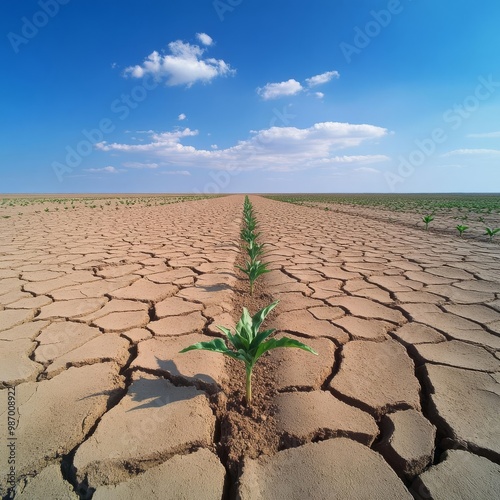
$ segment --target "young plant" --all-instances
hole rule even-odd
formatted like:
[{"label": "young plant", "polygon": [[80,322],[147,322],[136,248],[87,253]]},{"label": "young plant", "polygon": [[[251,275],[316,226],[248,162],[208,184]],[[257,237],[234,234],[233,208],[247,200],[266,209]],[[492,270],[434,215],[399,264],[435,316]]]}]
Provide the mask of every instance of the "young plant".
[{"label": "young plant", "polygon": [[255,261],[264,254],[263,248],[265,245],[265,243],[259,243],[255,240],[250,240],[246,248],[248,255],[251,261]]},{"label": "young plant", "polygon": [[302,349],[316,355],[318,354],[311,348],[296,340],[285,337],[278,339],[267,339],[276,329],[269,329],[262,332],[258,332],[262,323],[271,310],[280,302],[276,301],[257,312],[254,316],[250,316],[248,310],[244,307],[242,315],[236,326],[234,336],[229,329],[221,326],[217,326],[225,335],[234,349],[229,349],[223,339],[214,339],[208,342],[200,342],[192,345],[180,351],[182,353],[194,350],[206,350],[223,354],[230,357],[244,362],[246,370],[246,401],[248,406],[251,406],[252,394],[251,381],[253,368],[258,359],[266,352],[276,348],[289,347]]},{"label": "young plant", "polygon": [[263,274],[271,271],[267,268],[267,264],[262,262],[258,260],[246,261],[246,267],[236,266],[247,275],[250,283],[250,296],[253,296],[254,283],[257,278]]},{"label": "young plant", "polygon": [[256,229],[257,225],[257,223],[255,219],[253,218],[245,218],[245,222],[246,228],[247,229],[252,232]]},{"label": "young plant", "polygon": [[429,223],[433,221],[434,220],[434,216],[429,214],[430,215],[425,215],[422,220],[425,224],[425,230],[428,230]]},{"label": "young plant", "polygon": [[494,236],[498,233],[500,233],[500,228],[496,228],[494,229],[487,227],[485,229],[486,232],[484,233],[489,236],[489,241],[491,242]]},{"label": "young plant", "polygon": [[460,235],[461,238],[463,234],[469,227],[464,225],[463,225],[457,225],[456,228],[458,231]]},{"label": "young plant", "polygon": [[253,230],[248,229],[248,227],[245,227],[241,230],[240,235],[241,239],[248,243],[257,239],[260,234],[261,233],[256,233],[255,234]]}]

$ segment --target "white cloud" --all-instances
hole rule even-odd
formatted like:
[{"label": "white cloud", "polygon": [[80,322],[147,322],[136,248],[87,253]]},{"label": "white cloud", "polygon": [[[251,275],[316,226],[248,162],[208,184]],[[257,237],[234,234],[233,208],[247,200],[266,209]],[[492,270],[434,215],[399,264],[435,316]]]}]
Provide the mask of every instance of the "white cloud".
[{"label": "white cloud", "polygon": [[500,131],[495,131],[497,132],[483,133],[478,133],[468,134],[467,137],[472,138],[500,138]]},{"label": "white cloud", "polygon": [[204,45],[206,46],[210,46],[213,44],[213,40],[210,36],[205,33],[197,33],[196,36],[199,41]]},{"label": "white cloud", "polygon": [[305,81],[307,85],[309,88],[327,83],[333,79],[334,78],[339,78],[340,75],[339,75],[338,71],[329,71],[306,79]]},{"label": "white cloud", "polygon": [[128,67],[124,70],[124,75],[136,78],[141,78],[147,75],[151,75],[157,80],[165,79],[167,86],[183,85],[192,86],[196,81],[209,82],[218,76],[227,76],[236,73],[225,61],[212,58],[203,59],[202,56],[206,49],[196,45],[194,45],[177,40],[168,44],[170,54],[164,55],[160,55],[158,51],[154,51],[146,58],[142,64]]},{"label": "white cloud", "polygon": [[484,155],[495,156],[500,155],[500,150],[490,149],[456,149],[458,150],[449,151],[441,156],[446,157],[457,155],[467,156],[478,155]]},{"label": "white cloud", "polygon": [[[257,93],[265,100],[274,99],[285,96],[295,95],[305,90],[301,83],[294,79],[289,79],[288,81],[276,83],[268,83],[263,87],[257,88]],[[305,79],[305,85],[309,88],[327,83],[334,78],[339,78],[340,76],[339,71],[330,71]],[[319,98],[323,98],[324,94],[320,92],[312,94]]]},{"label": "white cloud", "polygon": [[108,173],[117,173],[120,171],[119,170],[112,166],[105,166],[107,167],[99,168],[95,168],[83,169],[87,172],[98,173],[103,173],[101,172]]},{"label": "white cloud", "polygon": [[136,145],[114,143],[110,144],[104,141],[96,144],[96,148],[105,151],[117,150],[118,151],[149,151],[160,148],[168,149],[170,147],[176,147],[182,137],[194,136],[198,135],[198,131],[193,131],[186,127],[184,130],[177,130],[173,132],[166,132],[160,133],[152,132],[151,135],[153,142],[145,144],[134,144]]},{"label": "white cloud", "polygon": [[126,162],[122,164],[123,166],[128,168],[147,169],[155,169],[159,167],[158,163],[152,163],[132,162]]},{"label": "white cloud", "polygon": [[210,147],[215,150],[218,149],[218,145],[216,144],[212,144]]},{"label": "white cloud", "polygon": [[294,127],[274,127],[252,132],[248,139],[239,141],[234,145],[225,149],[198,149],[194,146],[182,144],[184,138],[198,135],[198,131],[187,128],[170,132],[152,133],[149,144],[125,144],[101,142],[95,146],[102,151],[147,155],[164,164],[187,168],[195,167],[217,169],[240,168],[246,170],[265,170],[280,171],[303,170],[315,168],[328,168],[338,164],[361,165],[389,160],[385,155],[356,154],[340,156],[334,152],[350,148],[355,148],[365,143],[382,138],[389,133],[386,129],[372,125],[331,122],[317,123],[310,127],[301,129]]},{"label": "white cloud", "polygon": [[185,114],[183,113],[182,113],[178,115],[178,120],[181,121],[185,120],[187,118]]},{"label": "white cloud", "polygon": [[275,83],[269,83],[262,87],[257,89],[257,93],[265,100],[274,99],[285,96],[289,96],[294,95],[302,91],[303,89],[302,85],[297,81],[293,79],[289,79],[289,80],[285,82]]},{"label": "white cloud", "polygon": [[177,170],[173,171],[168,171],[162,172],[162,174],[171,175],[192,176],[190,175],[192,174],[188,171],[184,170]]}]

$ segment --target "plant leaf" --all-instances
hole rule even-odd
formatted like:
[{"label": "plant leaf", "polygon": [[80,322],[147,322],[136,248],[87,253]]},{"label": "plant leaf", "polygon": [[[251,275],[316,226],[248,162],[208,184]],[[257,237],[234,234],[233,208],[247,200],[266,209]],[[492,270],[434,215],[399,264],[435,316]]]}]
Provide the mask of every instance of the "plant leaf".
[{"label": "plant leaf", "polygon": [[234,334],[236,335],[231,335],[233,345],[234,345],[237,350],[241,349],[248,350],[250,345],[251,341],[247,339],[247,337],[238,333]]},{"label": "plant leaf", "polygon": [[287,337],[283,337],[279,339],[270,339],[262,343],[258,348],[254,356],[254,362],[263,354],[268,351],[277,348],[284,348],[286,347],[297,348],[313,353],[311,354],[319,355],[314,350],[301,342]]},{"label": "plant leaf", "polygon": [[276,331],[277,330],[273,328],[262,332],[257,335],[252,342],[250,346],[250,349],[257,349],[262,342],[270,335]]},{"label": "plant leaf", "polygon": [[262,323],[270,312],[278,305],[279,301],[279,300],[274,301],[274,302],[258,311],[252,318],[252,327],[256,333],[258,331]]},{"label": "plant leaf", "polygon": [[205,350],[224,354],[234,358],[236,358],[236,353],[228,349],[228,348],[222,339],[214,339],[207,342],[199,342],[191,345],[178,352],[183,353],[193,350]]},{"label": "plant leaf", "polygon": [[252,320],[248,311],[244,306],[243,312],[236,326],[236,335],[241,337],[247,341],[247,349],[253,339],[252,324]]},{"label": "plant leaf", "polygon": [[231,330],[223,326],[217,326],[217,328],[221,331],[227,336],[231,335]]},{"label": "plant leaf", "polygon": [[245,339],[238,335],[233,336],[230,330],[229,329],[222,326],[217,326],[217,328],[223,332],[227,337],[229,341],[234,347],[236,349],[248,348],[248,346]]}]

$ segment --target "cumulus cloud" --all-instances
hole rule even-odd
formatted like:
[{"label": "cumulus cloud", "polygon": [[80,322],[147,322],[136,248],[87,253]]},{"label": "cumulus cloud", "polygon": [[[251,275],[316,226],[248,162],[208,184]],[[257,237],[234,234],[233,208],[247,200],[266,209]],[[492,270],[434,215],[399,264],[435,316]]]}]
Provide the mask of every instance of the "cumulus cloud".
[{"label": "cumulus cloud", "polygon": [[333,79],[334,78],[339,78],[339,75],[340,76],[338,71],[330,71],[308,78],[306,78],[305,82],[309,88],[327,83]]},{"label": "cumulus cloud", "polygon": [[302,85],[297,81],[293,79],[289,79],[289,80],[285,82],[275,83],[269,83],[262,87],[257,89],[257,93],[265,100],[275,99],[281,97],[294,95],[302,91],[303,89]]},{"label": "cumulus cloud", "polygon": [[178,115],[178,120],[181,121],[185,120],[187,118],[185,114],[183,113],[182,113]]},{"label": "cumulus cloud", "polygon": [[168,171],[162,172],[163,174],[168,175],[176,175],[187,176],[191,176],[191,174],[189,171],[185,170],[175,170],[173,171]]},{"label": "cumulus cloud", "polygon": [[186,168],[192,167],[217,169],[238,168],[246,170],[258,169],[280,171],[303,170],[320,167],[327,168],[336,165],[349,164],[354,166],[386,161],[387,157],[383,155],[356,154],[340,155],[336,151],[357,147],[368,142],[382,138],[388,134],[387,129],[367,124],[354,124],[334,122],[321,122],[307,128],[285,127],[274,127],[252,132],[249,138],[239,141],[233,146],[223,149],[199,149],[193,146],[183,144],[182,140],[187,137],[197,136],[198,131],[187,128],[170,132],[152,133],[148,143],[140,144],[125,144],[101,142],[96,145],[97,149],[110,152],[120,152],[130,154],[139,153],[143,156],[148,155],[161,163]]},{"label": "cumulus cloud", "polygon": [[[305,87],[298,81],[294,79],[290,79],[287,81],[276,83],[268,83],[263,87],[257,87],[257,93],[265,100],[274,99],[286,96],[290,96],[298,94],[307,88],[311,88],[319,85],[326,84],[334,78],[339,78],[340,76],[339,71],[330,71],[305,79]],[[312,94],[319,98],[324,97],[324,93],[319,92]]]},{"label": "cumulus cloud", "polygon": [[[168,44],[170,53],[162,56],[158,51],[154,51],[140,64],[127,67],[124,72],[124,76],[129,76],[133,78],[141,78],[147,75],[151,75],[158,80],[165,80],[167,86],[185,85],[189,87],[199,81],[207,83],[219,76],[227,76],[236,73],[225,61],[212,58],[207,58],[203,59],[203,55],[206,49],[195,45],[178,40]],[[209,38],[204,38],[205,42],[210,38],[205,34],[199,34]]]},{"label": "cumulus cloud", "polygon": [[210,46],[213,44],[213,40],[210,36],[205,33],[197,33],[196,36],[199,41],[204,45],[206,46]]},{"label": "cumulus cloud", "polygon": [[122,165],[127,168],[148,169],[156,169],[159,167],[158,163],[152,163],[132,162],[126,162],[122,164]]},{"label": "cumulus cloud", "polygon": [[151,135],[152,143],[136,145],[114,143],[110,144],[104,141],[96,144],[96,148],[105,151],[109,151],[113,150],[120,151],[150,151],[158,148],[158,147],[167,149],[170,147],[175,147],[178,145],[181,138],[185,137],[198,135],[198,131],[193,131],[187,127],[183,130],[176,130],[172,132],[166,132],[160,133],[152,132]]},{"label": "cumulus cloud", "polygon": [[492,149],[456,149],[458,150],[453,150],[443,154],[442,157],[447,157],[457,155],[467,156],[478,155],[483,155],[496,156],[500,155],[500,150]]},{"label": "cumulus cloud", "polygon": [[87,172],[98,173],[117,173],[120,171],[119,170],[112,166],[105,166],[107,167],[99,168],[95,168],[83,169]]}]

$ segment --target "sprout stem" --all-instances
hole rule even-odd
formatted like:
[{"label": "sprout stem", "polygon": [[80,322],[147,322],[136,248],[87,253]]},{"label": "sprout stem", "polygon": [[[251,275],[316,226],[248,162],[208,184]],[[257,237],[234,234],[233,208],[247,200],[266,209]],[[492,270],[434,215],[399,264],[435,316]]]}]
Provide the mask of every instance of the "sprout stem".
[{"label": "sprout stem", "polygon": [[252,393],[251,384],[252,372],[253,366],[248,366],[247,364],[246,371],[246,400],[247,406],[251,406]]}]

